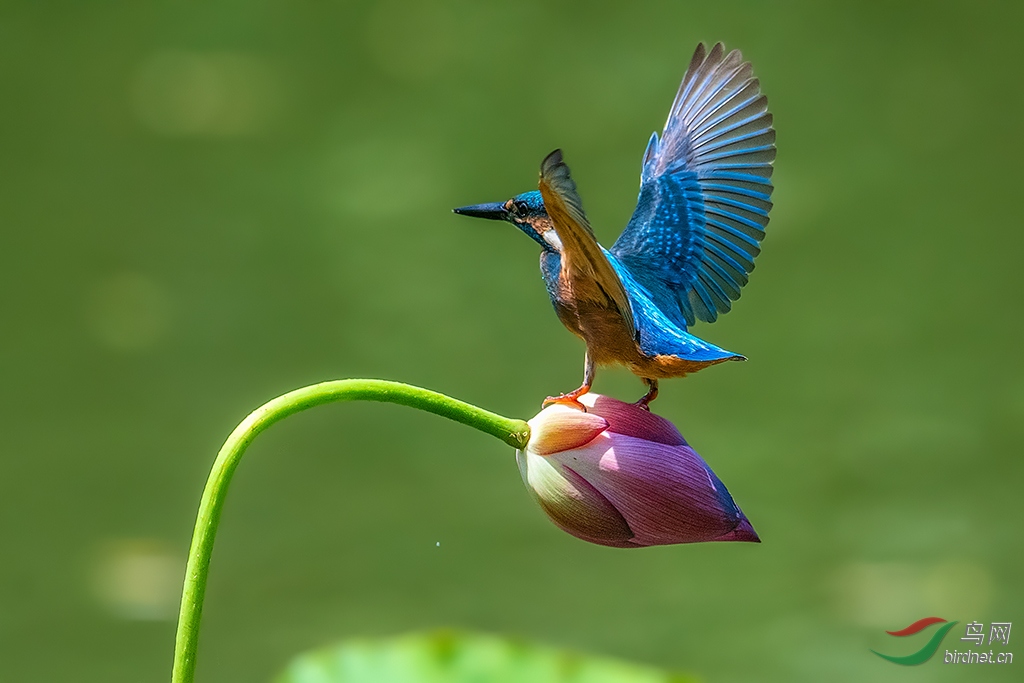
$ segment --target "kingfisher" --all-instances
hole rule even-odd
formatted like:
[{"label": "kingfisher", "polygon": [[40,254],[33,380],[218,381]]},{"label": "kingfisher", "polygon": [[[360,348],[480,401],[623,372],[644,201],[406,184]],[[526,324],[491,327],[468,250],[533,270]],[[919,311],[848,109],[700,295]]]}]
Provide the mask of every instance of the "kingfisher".
[{"label": "kingfisher", "polygon": [[727,53],[721,42],[709,49],[701,42],[694,53],[671,108],[661,136],[653,132],[643,157],[638,202],[630,220],[610,250],[598,244],[560,149],[549,154],[541,164],[539,190],[525,192],[505,201],[454,208],[456,214],[510,222],[541,246],[540,270],[552,303],[561,322],[586,343],[583,384],[574,391],[547,399],[544,403],[566,403],[585,410],[578,399],[592,388],[596,366],[625,365],[647,385],[647,392],[637,403],[646,409],[657,396],[659,379],[680,377],[712,365],[746,358],[694,336],[687,330],[698,320],[711,323],[730,310],[751,273],[768,223],[773,187],[771,179],[776,152],[773,119],[751,66],[737,49]]}]

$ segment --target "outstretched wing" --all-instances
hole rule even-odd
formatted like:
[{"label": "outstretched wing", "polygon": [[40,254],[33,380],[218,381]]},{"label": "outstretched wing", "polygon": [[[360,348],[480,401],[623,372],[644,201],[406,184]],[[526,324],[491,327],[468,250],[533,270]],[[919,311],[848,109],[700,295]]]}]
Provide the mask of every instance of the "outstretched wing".
[{"label": "outstretched wing", "polygon": [[539,186],[546,210],[562,245],[561,254],[562,277],[573,290],[573,296],[579,301],[591,301],[603,306],[612,306],[618,310],[631,331],[631,336],[635,336],[634,320],[627,292],[596,239],[583,210],[581,201],[568,167],[563,160],[561,150],[555,150],[544,159],[541,166]]},{"label": "outstretched wing", "polygon": [[698,319],[711,322],[731,308],[754,265],[770,210],[772,163],[776,157],[774,122],[750,65],[737,49],[726,54],[720,42],[707,53],[703,44],[698,46],[671,109],[661,139],[654,133],[644,156],[638,204],[627,227],[610,251],[651,294],[654,301],[673,321],[685,327]]}]

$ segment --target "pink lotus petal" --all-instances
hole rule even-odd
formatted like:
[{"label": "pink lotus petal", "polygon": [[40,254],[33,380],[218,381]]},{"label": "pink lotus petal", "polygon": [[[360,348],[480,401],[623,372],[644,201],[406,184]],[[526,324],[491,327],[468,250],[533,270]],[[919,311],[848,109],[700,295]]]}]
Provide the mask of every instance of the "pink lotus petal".
[{"label": "pink lotus petal", "polygon": [[554,404],[546,408],[530,421],[531,432],[528,450],[539,455],[546,455],[583,446],[607,429],[609,424],[602,416],[559,404]]},{"label": "pink lotus petal", "polygon": [[717,541],[735,541],[760,543],[761,541],[758,535],[748,520],[744,516],[735,529],[729,533],[715,539]]},{"label": "pink lotus petal", "polygon": [[590,484],[571,469],[563,467],[549,458],[519,451],[516,457],[524,482],[551,520],[564,531],[592,543],[620,547],[630,546],[633,533],[622,516],[610,502]]},{"label": "pink lotus petal", "polygon": [[686,445],[686,441],[676,427],[668,420],[633,404],[624,402],[605,396],[592,393],[588,393],[578,400],[588,407],[589,412],[605,418],[608,422],[610,431],[617,433],[669,445]]},{"label": "pink lotus petal", "polygon": [[635,535],[634,542],[640,545],[654,545],[714,540],[733,531],[740,522],[739,512],[728,493],[699,456],[687,446],[670,446],[619,434],[606,433],[583,448],[557,455],[561,463],[572,468],[598,490],[620,512]]}]

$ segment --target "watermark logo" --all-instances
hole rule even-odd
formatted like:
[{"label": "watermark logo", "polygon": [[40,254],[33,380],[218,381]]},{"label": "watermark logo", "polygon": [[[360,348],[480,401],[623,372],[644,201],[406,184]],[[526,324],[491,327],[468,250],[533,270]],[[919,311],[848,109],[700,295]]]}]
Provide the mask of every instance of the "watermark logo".
[{"label": "watermark logo", "polygon": [[917,651],[911,654],[903,656],[888,655],[874,650],[870,650],[880,657],[894,663],[906,666],[919,665],[929,660],[939,648],[945,636],[958,622],[948,622],[944,619],[937,617],[928,617],[919,620],[900,630],[894,631],[886,631],[889,635],[903,637],[914,635],[935,624],[941,623],[946,624],[936,630],[929,640]]},{"label": "watermark logo", "polygon": [[[973,643],[967,651],[945,650],[942,662],[952,664],[971,664],[978,663],[1001,664],[1012,663],[1013,652],[989,650],[988,652],[974,650],[987,645],[1008,646],[1012,623],[1008,622],[992,622],[987,632],[987,644],[985,624],[977,621],[972,621],[965,626],[964,633],[960,640],[969,643]],[[904,637],[916,635],[936,624],[943,624],[934,631],[928,641],[917,651],[907,655],[898,656],[885,654],[874,650],[870,651],[882,658],[899,665],[910,666],[922,664],[932,658],[938,650],[949,631],[960,622],[949,622],[945,619],[937,617],[928,617],[919,620],[902,629],[895,631],[886,631],[890,636]]]}]

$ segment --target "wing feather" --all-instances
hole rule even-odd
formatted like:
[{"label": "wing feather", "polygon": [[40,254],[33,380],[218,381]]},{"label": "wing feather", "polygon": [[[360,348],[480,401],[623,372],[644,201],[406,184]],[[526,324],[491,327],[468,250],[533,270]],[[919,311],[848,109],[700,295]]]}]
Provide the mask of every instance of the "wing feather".
[{"label": "wing feather", "polygon": [[720,42],[709,50],[701,43],[695,51],[672,106],[660,139],[654,133],[644,154],[640,193],[634,215],[610,253],[651,293],[657,306],[674,322],[684,327],[698,319],[711,322],[730,309],[753,269],[772,205],[772,167],[776,152],[773,119],[752,68],[736,50],[727,53]]},{"label": "wing feather", "polygon": [[582,208],[582,203],[568,167],[563,160],[561,150],[555,150],[544,159],[541,168],[539,186],[547,213],[562,244],[561,256],[562,270],[574,291],[574,296],[593,299],[616,308],[629,328],[632,337],[635,333],[634,321],[629,298],[624,286],[597,241]]}]

